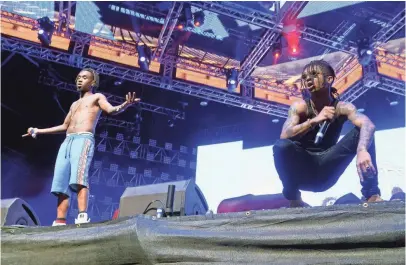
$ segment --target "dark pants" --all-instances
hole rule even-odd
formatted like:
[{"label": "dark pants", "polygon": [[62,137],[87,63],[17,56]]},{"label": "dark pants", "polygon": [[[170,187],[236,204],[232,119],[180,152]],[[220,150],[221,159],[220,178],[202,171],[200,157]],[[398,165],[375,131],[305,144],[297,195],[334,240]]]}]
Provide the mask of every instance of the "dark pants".
[{"label": "dark pants", "polygon": [[[297,142],[287,139],[278,140],[273,147],[275,166],[283,185],[283,194],[289,200],[295,200],[300,199],[300,190],[319,192],[325,191],[333,186],[351,162],[355,156],[358,144],[360,134],[360,130],[356,127],[343,137],[337,144],[322,152],[311,152],[306,150]],[[363,175],[364,181],[360,183],[362,187],[361,191],[364,197],[368,199],[373,195],[380,194],[378,186],[378,176],[371,173]],[[374,140],[368,150],[371,156],[373,165],[377,170],[376,160],[375,145]],[[355,175],[357,170],[354,168]]]}]

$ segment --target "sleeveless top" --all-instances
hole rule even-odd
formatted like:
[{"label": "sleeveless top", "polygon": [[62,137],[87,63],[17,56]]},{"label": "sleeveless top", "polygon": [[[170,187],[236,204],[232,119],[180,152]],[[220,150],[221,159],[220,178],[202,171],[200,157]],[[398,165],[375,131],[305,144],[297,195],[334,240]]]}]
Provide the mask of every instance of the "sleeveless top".
[{"label": "sleeveless top", "polygon": [[[336,144],[340,136],[343,125],[346,122],[347,118],[346,116],[339,116],[332,121],[329,126],[322,140],[318,145],[314,144],[314,141],[319,130],[321,125],[317,125],[312,129],[311,129],[305,134],[297,140],[301,145],[304,148],[309,151],[316,152],[321,152],[326,150]],[[312,118],[317,117],[311,105],[310,99],[306,99],[307,109],[307,118],[311,119]],[[339,100],[335,99],[332,106],[336,107],[339,101]]]}]

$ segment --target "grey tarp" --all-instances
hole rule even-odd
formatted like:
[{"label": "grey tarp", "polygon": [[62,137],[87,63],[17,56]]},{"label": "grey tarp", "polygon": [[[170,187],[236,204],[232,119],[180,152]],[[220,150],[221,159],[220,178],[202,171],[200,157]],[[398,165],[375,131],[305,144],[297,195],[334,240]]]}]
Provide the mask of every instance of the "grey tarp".
[{"label": "grey tarp", "polygon": [[284,209],[203,216],[178,217],[156,220],[149,216],[140,216],[101,223],[89,224],[80,226],[25,228],[2,228],[2,265],[14,264],[23,265],[36,264],[40,265],[53,264],[104,264],[108,265],[121,264],[247,264],[285,264],[289,265],[310,264],[405,264],[405,204],[400,202],[371,204],[367,206],[357,205],[348,205],[295,209]]}]

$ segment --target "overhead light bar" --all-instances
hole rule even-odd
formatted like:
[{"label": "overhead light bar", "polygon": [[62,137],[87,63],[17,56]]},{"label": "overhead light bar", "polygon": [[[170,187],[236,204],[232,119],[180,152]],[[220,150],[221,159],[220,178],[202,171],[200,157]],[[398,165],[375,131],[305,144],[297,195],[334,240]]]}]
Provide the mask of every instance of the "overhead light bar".
[{"label": "overhead light bar", "polygon": [[371,62],[373,53],[370,41],[371,40],[367,37],[365,37],[358,40],[357,41],[358,48],[357,50],[358,56],[358,60],[361,65],[365,66],[369,64]]},{"label": "overhead light bar", "polygon": [[149,69],[151,58],[151,49],[146,45],[142,43],[139,43],[137,46],[138,58],[138,63],[141,69],[141,70],[146,71],[150,70]]},{"label": "overhead light bar", "polygon": [[38,36],[39,41],[40,39],[41,44],[45,46],[49,46],[51,43],[53,33],[55,29],[55,23],[48,18],[50,17],[43,17],[37,20],[37,21],[39,25]]}]

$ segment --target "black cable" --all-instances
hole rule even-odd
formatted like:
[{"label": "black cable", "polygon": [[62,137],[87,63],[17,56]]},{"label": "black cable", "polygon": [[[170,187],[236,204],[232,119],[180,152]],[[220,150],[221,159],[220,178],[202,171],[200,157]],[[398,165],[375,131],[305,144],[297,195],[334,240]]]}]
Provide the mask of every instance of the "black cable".
[{"label": "black cable", "polygon": [[147,214],[148,212],[153,210],[157,210],[157,208],[149,208],[148,210],[143,213],[143,214]]},{"label": "black cable", "polygon": [[[144,214],[145,214],[151,210],[153,209],[151,208],[150,210],[149,208],[153,203],[158,202],[161,204],[162,208],[163,211],[166,216],[165,209],[164,211],[165,207],[162,201],[158,200],[153,200],[155,201],[150,202],[147,206],[143,213]],[[156,207],[155,210],[157,209]]]}]

